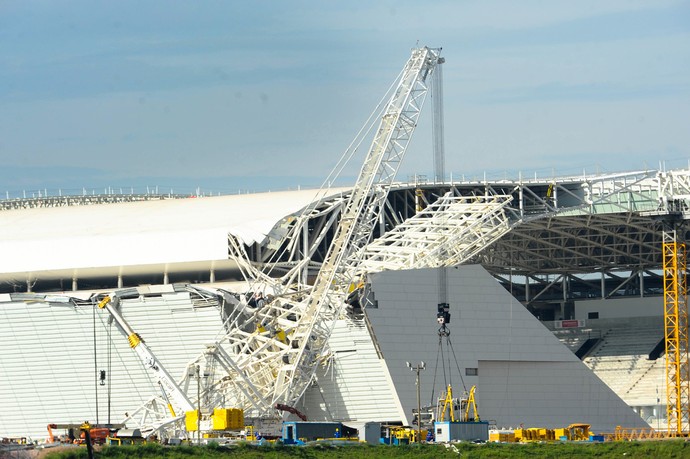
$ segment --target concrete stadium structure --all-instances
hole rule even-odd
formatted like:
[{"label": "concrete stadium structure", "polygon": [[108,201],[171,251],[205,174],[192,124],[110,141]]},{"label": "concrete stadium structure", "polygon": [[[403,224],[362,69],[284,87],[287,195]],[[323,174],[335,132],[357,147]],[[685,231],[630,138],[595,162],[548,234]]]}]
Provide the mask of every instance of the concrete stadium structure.
[{"label": "concrete stadium structure", "polygon": [[[338,420],[356,424],[371,421],[411,424],[416,401],[415,375],[404,362],[428,362],[420,384],[424,405],[451,380],[456,390],[476,384],[481,416],[501,426],[531,425],[552,427],[577,422],[590,422],[596,431],[611,431],[617,426],[641,427],[664,392],[648,397],[653,385],[627,402],[637,407],[637,414],[623,401],[629,388],[617,387],[618,379],[644,378],[653,370],[635,369],[652,348],[626,353],[625,346],[606,354],[602,347],[616,340],[616,325],[658,321],[663,316],[661,233],[667,226],[685,240],[690,170],[674,170],[497,182],[413,183],[392,185],[379,221],[363,254],[369,305],[361,316],[336,317],[323,362],[297,407],[314,420]],[[223,328],[228,311],[209,291],[245,293],[252,288],[241,275],[249,264],[278,276],[299,265],[304,280],[314,276],[333,236],[333,228],[351,190],[343,189],[321,194],[309,191],[88,205],[12,209],[0,212],[0,334],[3,338],[0,366],[0,436],[46,437],[45,426],[51,422],[121,422],[160,392],[125,340],[91,300],[93,294],[138,286],[137,296],[122,301],[122,313],[193,399],[202,380],[189,375],[189,366],[228,331]],[[440,353],[436,305],[449,302],[455,367],[445,381],[435,380],[440,366],[431,364]],[[576,354],[582,336],[598,333],[584,363]],[[603,364],[610,355],[635,356],[621,372]],[[662,328],[648,339],[653,344],[664,336]],[[237,257],[237,240],[242,245],[245,260]],[[577,327],[562,329],[567,320],[576,320]],[[438,240],[443,240],[443,253],[434,252]]]}]

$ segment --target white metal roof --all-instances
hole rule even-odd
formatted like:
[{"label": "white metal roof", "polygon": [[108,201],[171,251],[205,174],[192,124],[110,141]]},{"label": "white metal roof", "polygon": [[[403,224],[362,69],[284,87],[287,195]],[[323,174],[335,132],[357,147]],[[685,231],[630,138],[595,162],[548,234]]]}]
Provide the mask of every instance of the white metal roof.
[{"label": "white metal roof", "polygon": [[[301,190],[240,195],[138,202],[115,204],[13,210],[0,213],[0,278],[8,279],[19,273],[41,273],[41,277],[63,277],[70,271],[69,277],[79,277],[80,273],[112,275],[114,268],[130,267],[128,273],[142,272],[146,267],[167,268],[177,263],[190,267],[214,260],[228,260],[227,234],[231,233],[247,244],[262,241],[277,222],[289,215],[296,213],[316,198],[317,190]],[[330,194],[340,193],[345,189],[337,189]]]}]

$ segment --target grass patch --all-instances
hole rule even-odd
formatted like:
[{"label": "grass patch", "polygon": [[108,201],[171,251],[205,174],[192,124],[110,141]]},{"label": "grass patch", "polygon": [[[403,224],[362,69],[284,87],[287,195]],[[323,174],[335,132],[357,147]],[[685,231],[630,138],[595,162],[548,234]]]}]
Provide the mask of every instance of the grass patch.
[{"label": "grass patch", "polygon": [[[213,459],[225,458],[250,459],[294,458],[317,459],[348,459],[352,458],[373,459],[385,458],[408,459],[440,459],[451,458],[470,459],[519,458],[528,459],[631,458],[652,458],[665,459],[690,457],[690,443],[683,440],[589,443],[553,443],[501,444],[493,443],[482,445],[467,443],[458,443],[448,446],[431,444],[391,446],[376,446],[361,444],[349,446],[338,445],[288,446],[277,444],[270,444],[258,446],[241,443],[233,446],[221,446],[215,443],[203,446],[177,446],[171,447],[154,444],[127,446],[105,446],[95,454],[96,458],[111,459],[140,458],[157,458],[180,459],[190,458]],[[88,457],[86,448],[81,447],[46,453],[45,459],[84,459]]]}]

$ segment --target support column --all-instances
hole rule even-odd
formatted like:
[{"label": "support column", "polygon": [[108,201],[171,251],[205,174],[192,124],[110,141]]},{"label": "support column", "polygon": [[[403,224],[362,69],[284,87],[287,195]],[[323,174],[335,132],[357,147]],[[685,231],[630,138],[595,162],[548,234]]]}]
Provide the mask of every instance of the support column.
[{"label": "support column", "polygon": [[644,270],[642,269],[641,268],[638,274],[639,276],[639,281],[640,297],[643,298],[644,296]]},{"label": "support column", "polygon": [[[302,224],[302,260],[308,258],[310,251],[309,242],[308,219]],[[301,281],[305,286],[308,281],[309,267],[309,263],[304,263],[303,268],[301,274]]]},{"label": "support column", "polygon": [[72,291],[77,291],[78,289],[78,280],[75,276],[72,280]]}]

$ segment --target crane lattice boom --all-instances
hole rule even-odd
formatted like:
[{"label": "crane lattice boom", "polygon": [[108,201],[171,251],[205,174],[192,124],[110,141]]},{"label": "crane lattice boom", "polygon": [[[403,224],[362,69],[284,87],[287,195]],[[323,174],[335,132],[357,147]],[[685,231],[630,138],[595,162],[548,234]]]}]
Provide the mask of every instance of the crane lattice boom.
[{"label": "crane lattice boom", "polygon": [[[428,90],[427,78],[439,63],[440,50],[425,47],[413,50],[381,118],[379,125],[352,192],[344,207],[332,242],[309,294],[282,295],[254,312],[237,319],[224,339],[210,351],[209,355],[228,369],[231,377],[224,379],[224,390],[233,396],[238,406],[263,412],[279,403],[293,406],[302,395],[313,376],[319,362],[328,355],[326,344],[334,321],[341,313],[348,287],[357,274],[359,249],[368,243],[375,223],[386,199],[388,187],[394,179],[413,133]],[[251,326],[251,321],[260,324],[255,330]]]}]

